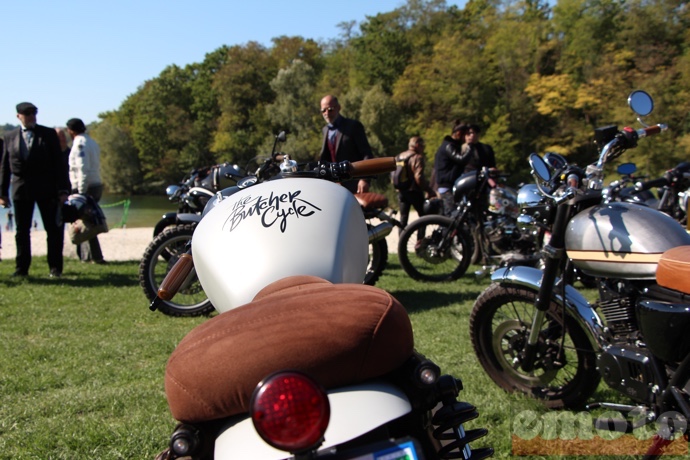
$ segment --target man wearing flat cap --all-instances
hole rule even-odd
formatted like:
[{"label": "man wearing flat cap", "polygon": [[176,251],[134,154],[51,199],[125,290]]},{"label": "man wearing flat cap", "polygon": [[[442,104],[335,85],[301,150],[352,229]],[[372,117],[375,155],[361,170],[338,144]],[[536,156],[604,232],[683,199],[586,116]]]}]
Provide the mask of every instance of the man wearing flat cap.
[{"label": "man wearing flat cap", "polygon": [[[80,118],[71,118],[66,124],[68,132],[73,140],[69,156],[69,173],[72,186],[72,192],[90,196],[98,203],[103,193],[103,186],[100,174],[100,149],[97,143],[87,134],[86,126]],[[94,235],[92,239],[77,245],[77,254],[82,262],[91,261],[97,264],[105,264],[98,237]]]},{"label": "man wearing flat cap", "polygon": [[16,232],[16,270],[13,276],[28,276],[31,260],[31,247],[30,232],[33,219],[34,207],[38,207],[47,236],[47,257],[51,277],[60,277],[63,269],[63,256],[64,228],[59,211],[61,205],[67,198],[70,187],[69,177],[64,166],[58,137],[54,129],[36,124],[37,107],[30,102],[22,102],[16,106],[20,127],[5,133],[0,166],[0,206],[10,206],[9,194],[11,185],[11,197],[15,212]]}]

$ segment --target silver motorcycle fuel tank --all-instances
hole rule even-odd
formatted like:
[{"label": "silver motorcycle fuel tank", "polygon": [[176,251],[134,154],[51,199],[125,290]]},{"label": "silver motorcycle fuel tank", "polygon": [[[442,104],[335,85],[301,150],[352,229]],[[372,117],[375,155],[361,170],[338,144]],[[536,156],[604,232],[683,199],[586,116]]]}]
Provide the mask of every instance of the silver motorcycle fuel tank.
[{"label": "silver motorcycle fuel tank", "polygon": [[[403,392],[395,386],[381,380],[375,380],[367,383],[329,390],[328,395],[331,408],[331,416],[321,449],[326,449],[356,438],[386,423],[405,415],[411,411],[411,404]],[[257,433],[250,418],[244,415],[232,418],[215,441],[214,458],[218,460],[231,459],[278,460],[286,458],[290,455],[269,446]]]},{"label": "silver motorcycle fuel tank", "polygon": [[589,275],[601,277],[613,277],[627,279],[654,279],[659,258],[663,252],[677,246],[690,244],[690,236],[682,226],[668,215],[648,207],[622,202],[613,202],[584,210],[571,219],[566,230],[565,242],[567,255],[575,265]]}]

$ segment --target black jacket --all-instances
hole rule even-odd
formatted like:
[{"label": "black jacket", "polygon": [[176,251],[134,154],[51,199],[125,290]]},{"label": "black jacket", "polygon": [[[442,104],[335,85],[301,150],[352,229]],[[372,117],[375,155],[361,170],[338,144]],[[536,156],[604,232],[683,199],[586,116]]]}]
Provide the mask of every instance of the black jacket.
[{"label": "black jacket", "polygon": [[448,188],[452,188],[454,182],[464,171],[464,163],[457,161],[457,155],[453,155],[453,151],[459,154],[462,145],[461,141],[453,139],[451,136],[446,136],[435,154],[434,166],[436,174],[436,182],[438,188],[444,187]]},{"label": "black jacket", "polygon": [[[338,131],[336,135],[335,144],[336,161],[338,162],[347,160],[351,162],[374,158],[367,138],[364,127],[361,122],[341,116],[335,121],[335,126]],[[332,162],[331,153],[328,146],[328,124],[322,128],[322,146],[319,158],[320,162]],[[357,184],[357,180],[352,180],[342,184],[351,191],[356,192]]]},{"label": "black jacket", "polygon": [[10,183],[12,187],[12,200],[38,199],[57,198],[60,191],[68,193],[71,187],[68,174],[65,168],[58,137],[54,129],[37,124],[34,129],[34,139],[27,158],[22,157],[20,144],[22,136],[21,126],[5,134],[0,165],[0,196],[9,196]]},{"label": "black jacket", "polygon": [[443,187],[452,188],[455,181],[462,174],[479,169],[483,167],[496,167],[495,154],[491,146],[482,143],[468,144],[463,144],[446,135],[443,142],[437,151],[435,159],[436,179],[438,187]]}]

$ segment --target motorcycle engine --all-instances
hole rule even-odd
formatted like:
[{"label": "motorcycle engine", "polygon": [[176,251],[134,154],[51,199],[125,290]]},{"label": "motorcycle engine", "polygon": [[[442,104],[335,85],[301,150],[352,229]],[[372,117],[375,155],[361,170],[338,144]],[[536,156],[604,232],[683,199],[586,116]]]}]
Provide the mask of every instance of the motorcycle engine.
[{"label": "motorcycle engine", "polygon": [[498,216],[494,215],[488,217],[484,225],[484,232],[488,239],[492,250],[496,254],[502,254],[510,251],[523,252],[532,250],[534,243],[534,238],[531,232],[519,228],[515,219],[507,216]]},{"label": "motorcycle engine", "polygon": [[597,360],[597,366],[602,377],[609,387],[627,395],[636,401],[645,402],[649,400],[654,382],[654,376],[650,356],[648,350],[628,345],[612,345],[605,348]]}]

